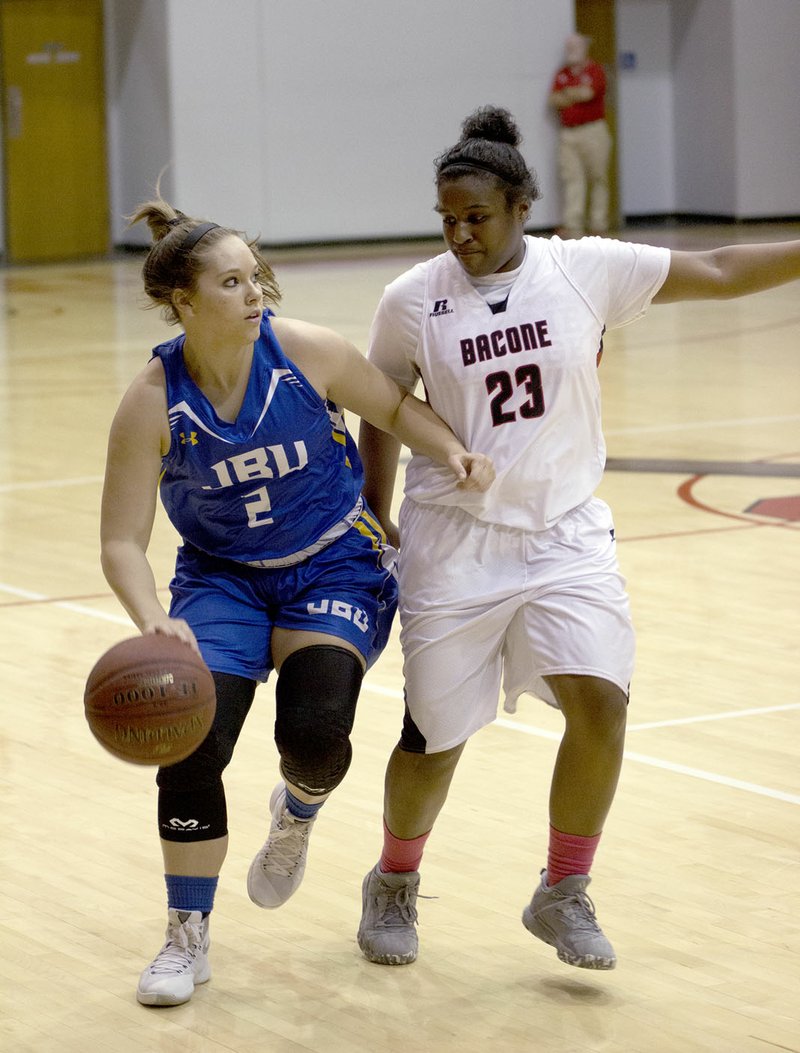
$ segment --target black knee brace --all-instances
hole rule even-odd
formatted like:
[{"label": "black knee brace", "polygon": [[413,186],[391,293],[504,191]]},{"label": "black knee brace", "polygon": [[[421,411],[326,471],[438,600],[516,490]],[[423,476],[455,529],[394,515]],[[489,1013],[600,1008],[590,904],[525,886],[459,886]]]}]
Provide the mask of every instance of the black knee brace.
[{"label": "black knee brace", "polygon": [[156,781],[159,788],[158,809],[159,834],[164,840],[184,842],[216,839],[227,834],[227,812],[222,773],[230,761],[241,730],[252,703],[256,686],[255,682],[235,675],[213,672],[217,701],[215,717],[206,739],[188,758],[178,763],[158,770]]},{"label": "black knee brace", "polygon": [[316,645],[294,652],[282,664],[276,687],[275,741],[281,757],[281,771],[286,780],[313,796],[327,794],[342,781],[350,765],[353,750],[349,738],[354,722],[356,705],[363,677],[362,665],[354,653],[334,645]]}]

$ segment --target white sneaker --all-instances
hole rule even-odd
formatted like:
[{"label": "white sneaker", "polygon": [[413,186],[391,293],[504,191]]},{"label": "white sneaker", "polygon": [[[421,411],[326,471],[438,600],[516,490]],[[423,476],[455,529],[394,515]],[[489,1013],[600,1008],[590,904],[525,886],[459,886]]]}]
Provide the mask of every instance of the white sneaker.
[{"label": "white sneaker", "polygon": [[536,937],[555,948],[560,960],[575,967],[603,970],[614,969],[617,960],[613,948],[596,921],[594,905],[585,891],[591,880],[587,875],[570,875],[551,887],[547,885],[547,871],[542,869],[539,884],[529,905],[524,908],[522,918],[523,924]]},{"label": "white sneaker", "polygon": [[166,941],[156,957],[140,976],[137,991],[137,1000],[144,1005],[168,1006],[182,1004],[190,999],[197,984],[205,983],[212,975],[208,959],[209,942],[208,921],[199,911],[181,911],[171,908],[168,912],[168,924],[166,932]]},{"label": "white sneaker", "polygon": [[309,838],[315,819],[303,820],[292,815],[286,808],[286,787],[282,781],[274,788],[270,801],[272,820],[267,840],[253,860],[248,873],[247,888],[250,899],[259,906],[268,909],[277,908],[287,901],[300,886],[305,870]]},{"label": "white sneaker", "polygon": [[415,928],[418,920],[416,907],[420,878],[419,872],[381,873],[378,863],[365,877],[362,884],[362,916],[357,935],[357,941],[365,957],[371,962],[388,965],[401,965],[415,962],[418,951],[418,936]]}]

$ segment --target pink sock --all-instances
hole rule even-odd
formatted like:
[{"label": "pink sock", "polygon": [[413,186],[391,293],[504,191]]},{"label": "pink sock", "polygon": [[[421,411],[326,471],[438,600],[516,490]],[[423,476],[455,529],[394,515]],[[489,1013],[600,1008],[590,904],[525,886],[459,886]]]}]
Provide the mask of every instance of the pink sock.
[{"label": "pink sock", "polygon": [[379,864],[380,871],[384,873],[402,873],[418,871],[420,865],[425,844],[431,831],[412,839],[401,839],[392,834],[384,821],[383,825],[384,833],[384,842],[383,849]]},{"label": "pink sock", "polygon": [[551,887],[567,876],[589,874],[601,835],[585,836],[563,833],[550,825],[547,865],[547,884]]}]

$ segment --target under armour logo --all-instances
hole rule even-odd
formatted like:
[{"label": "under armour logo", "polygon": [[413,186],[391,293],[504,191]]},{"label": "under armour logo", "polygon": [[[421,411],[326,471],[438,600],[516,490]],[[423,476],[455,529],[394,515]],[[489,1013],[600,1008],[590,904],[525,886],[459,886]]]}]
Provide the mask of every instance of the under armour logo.
[{"label": "under armour logo", "polygon": [[184,432],[180,432],[181,444],[184,445],[189,444],[193,446],[198,444],[197,433],[196,431],[191,431],[188,438]]}]

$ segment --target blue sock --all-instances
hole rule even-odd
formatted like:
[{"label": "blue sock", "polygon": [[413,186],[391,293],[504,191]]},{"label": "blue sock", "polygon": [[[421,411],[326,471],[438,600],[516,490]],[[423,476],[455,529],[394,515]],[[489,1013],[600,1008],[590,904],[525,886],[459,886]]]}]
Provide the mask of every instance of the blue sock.
[{"label": "blue sock", "polygon": [[202,877],[165,874],[167,890],[168,908],[184,911],[200,911],[205,915],[211,912],[213,908],[215,894],[218,883],[218,877]]},{"label": "blue sock", "polygon": [[286,802],[287,810],[294,816],[302,820],[309,820],[315,818],[324,801],[314,804],[309,804],[298,799],[286,788]]}]

